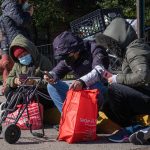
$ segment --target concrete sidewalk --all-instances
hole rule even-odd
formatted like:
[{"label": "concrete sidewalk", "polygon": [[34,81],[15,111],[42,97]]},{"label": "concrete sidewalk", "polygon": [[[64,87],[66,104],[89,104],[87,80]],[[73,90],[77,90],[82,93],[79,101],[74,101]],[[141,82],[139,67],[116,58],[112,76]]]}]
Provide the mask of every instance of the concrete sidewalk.
[{"label": "concrete sidewalk", "polygon": [[[54,129],[49,126],[45,128],[45,138],[39,138],[33,137],[30,131],[23,131],[21,132],[21,136],[17,143],[12,145],[9,144],[5,142],[5,141],[3,138],[3,134],[0,135],[0,150],[42,150],[150,150],[150,146],[132,145],[134,144],[126,143],[111,143],[108,141],[107,140],[107,135],[104,135],[98,134],[98,138],[99,137],[97,141],[90,142],[86,142],[75,144],[69,144],[65,142],[60,142],[56,140],[58,135],[58,132]],[[0,102],[6,101],[5,97],[4,96],[0,96]]]},{"label": "concrete sidewalk", "polygon": [[12,145],[9,144],[5,142],[3,138],[0,138],[0,149],[3,150],[43,150],[150,150],[150,146],[139,146],[128,143],[124,143],[120,144],[116,143],[109,143],[104,135],[97,135],[99,136],[99,140],[92,142],[86,142],[75,144],[69,144],[65,142],[61,142],[56,140],[58,133],[56,130],[49,127],[45,130],[46,135],[45,138],[37,138],[32,136],[29,131],[22,131],[21,137],[17,143]]}]

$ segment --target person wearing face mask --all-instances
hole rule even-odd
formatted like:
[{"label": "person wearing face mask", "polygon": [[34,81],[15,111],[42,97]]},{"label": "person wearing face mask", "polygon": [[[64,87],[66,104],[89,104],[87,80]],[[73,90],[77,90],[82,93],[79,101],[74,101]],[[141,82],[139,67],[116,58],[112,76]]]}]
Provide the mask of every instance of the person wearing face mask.
[{"label": "person wearing face mask", "polygon": [[33,7],[27,5],[27,0],[3,0],[1,5],[2,13],[1,18],[0,25],[3,31],[2,39],[1,42],[2,58],[0,61],[0,69],[2,70],[3,74],[3,83],[2,94],[4,94],[4,92],[6,85],[6,80],[9,73],[12,68],[14,63],[13,62],[9,55],[9,47],[12,41],[16,36],[16,35],[21,34],[31,40],[31,37],[29,27],[31,26],[33,11]]},{"label": "person wearing face mask", "polygon": [[[44,79],[49,83],[47,88],[50,96],[60,112],[62,112],[62,106],[66,96],[66,94],[69,89],[69,88],[75,90],[87,89],[87,88],[91,89],[95,88],[99,89],[102,92],[99,96],[99,101],[101,104],[103,99],[102,94],[104,94],[106,89],[105,88],[102,82],[93,82],[88,80],[88,76],[81,78],[84,76],[90,72],[91,72],[94,67],[99,64],[101,64],[104,68],[108,69],[109,63],[108,55],[104,48],[100,46],[97,46],[95,42],[93,41],[84,41],[71,32],[69,31],[64,31],[64,32],[60,34],[54,39],[53,43],[54,55],[55,59],[59,61],[59,62],[49,73],[48,71],[46,75],[44,75]],[[70,87],[65,83],[66,82],[60,81],[70,72],[72,72],[75,77],[75,80]]]},{"label": "person wearing face mask", "polygon": [[[29,76],[43,77],[41,70],[45,70],[49,71],[52,68],[50,60],[45,56],[39,53],[36,47],[33,43],[23,36],[24,35],[18,34],[12,42],[11,46],[10,47],[10,55],[13,60],[15,63],[13,67],[8,76],[6,84],[7,86],[4,93],[7,99],[8,95],[9,95],[13,94],[19,86],[23,83],[25,79]],[[43,80],[39,88],[40,91],[48,94],[47,91],[47,82],[46,82]],[[40,98],[40,101],[46,108],[51,102],[44,100]],[[29,84],[35,84],[34,80],[30,80],[26,83]],[[23,79],[22,77],[23,75]]]},{"label": "person wearing face mask", "polygon": [[[144,39],[138,39],[135,31],[129,23],[124,20],[126,19],[120,18],[115,18],[105,30],[104,32],[96,35],[96,42],[106,48],[109,48],[111,52],[118,57],[122,59],[122,70],[118,74],[114,74],[108,78],[109,85],[108,92],[108,97],[103,106],[103,110],[108,117],[116,123],[123,127],[122,129],[108,137],[109,140],[115,142],[129,142],[138,143],[142,144],[148,142],[148,139],[150,139],[150,130],[141,130],[144,128],[136,119],[136,115],[141,115],[145,114],[150,115],[150,46],[146,43],[145,43]],[[102,70],[99,65],[98,71]],[[129,138],[132,133],[136,133]],[[136,131],[140,130],[139,135]],[[95,77],[93,76],[91,80]]]}]

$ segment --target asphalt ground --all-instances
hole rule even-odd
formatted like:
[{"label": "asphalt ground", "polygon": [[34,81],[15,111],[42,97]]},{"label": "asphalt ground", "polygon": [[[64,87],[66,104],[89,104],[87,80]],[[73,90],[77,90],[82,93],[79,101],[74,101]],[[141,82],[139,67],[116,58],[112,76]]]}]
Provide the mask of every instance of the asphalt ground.
[{"label": "asphalt ground", "polygon": [[8,144],[2,136],[2,134],[1,133],[0,144],[0,150],[150,150],[150,146],[132,145],[134,144],[128,143],[112,143],[108,142],[106,136],[108,135],[98,135],[98,139],[97,141],[85,142],[74,144],[69,144],[65,142],[59,141],[57,141],[57,138],[58,132],[54,129],[50,127],[47,127],[45,130],[45,137],[43,138],[39,138],[31,136],[33,135],[28,131],[23,131],[21,132],[21,136],[17,143],[12,145],[13,144]]},{"label": "asphalt ground", "polygon": [[[46,125],[45,130],[45,137],[43,138],[39,138],[35,137],[27,130],[22,130],[21,132],[21,136],[16,144],[8,144],[3,137],[3,129],[0,137],[0,150],[150,150],[150,145],[134,145],[131,143],[112,143],[107,140],[107,136],[109,135],[98,134],[98,140],[94,141],[78,143],[74,144],[69,144],[65,142],[57,140],[58,132],[49,125]],[[2,102],[6,101],[5,97],[4,96],[0,96],[0,102]],[[37,132],[41,132],[40,130]]]},{"label": "asphalt ground", "polygon": [[[13,144],[8,144],[2,136],[2,134],[1,133],[0,144],[0,150],[150,150],[150,146],[132,145],[134,144],[128,143],[120,143],[122,144],[114,143],[109,143],[106,138],[107,135],[98,135],[98,140],[93,142],[85,142],[73,144],[69,144],[65,142],[59,141],[57,141],[57,138],[58,132],[54,129],[50,127],[47,127],[45,130],[45,137],[43,138],[39,138],[31,136],[33,135],[28,131],[23,131],[21,132],[21,136],[17,143],[12,145]],[[39,130],[38,132],[40,132]]]}]

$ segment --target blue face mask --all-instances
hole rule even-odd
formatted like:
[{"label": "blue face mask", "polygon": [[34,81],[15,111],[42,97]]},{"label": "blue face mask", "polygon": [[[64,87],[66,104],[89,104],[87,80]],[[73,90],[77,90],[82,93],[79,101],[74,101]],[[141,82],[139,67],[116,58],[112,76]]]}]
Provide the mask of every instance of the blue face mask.
[{"label": "blue face mask", "polygon": [[32,58],[30,54],[28,54],[24,56],[20,58],[19,57],[19,61],[22,65],[26,65],[26,66],[30,64],[32,62]]},{"label": "blue face mask", "polygon": [[23,11],[26,12],[30,10],[31,5],[27,2],[25,2],[22,6]]}]

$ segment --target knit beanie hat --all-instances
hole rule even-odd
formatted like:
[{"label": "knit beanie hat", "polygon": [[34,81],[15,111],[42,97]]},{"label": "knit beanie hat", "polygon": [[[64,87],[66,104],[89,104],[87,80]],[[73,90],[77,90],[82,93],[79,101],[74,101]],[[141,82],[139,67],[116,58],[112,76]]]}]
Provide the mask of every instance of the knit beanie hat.
[{"label": "knit beanie hat", "polygon": [[14,47],[13,50],[14,57],[18,58],[20,55],[26,51],[24,48],[20,47],[16,46],[18,47]]}]

